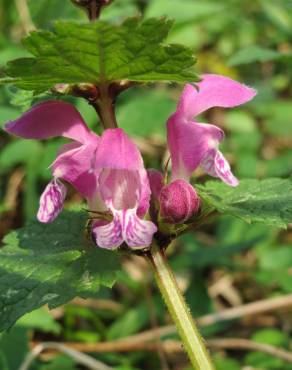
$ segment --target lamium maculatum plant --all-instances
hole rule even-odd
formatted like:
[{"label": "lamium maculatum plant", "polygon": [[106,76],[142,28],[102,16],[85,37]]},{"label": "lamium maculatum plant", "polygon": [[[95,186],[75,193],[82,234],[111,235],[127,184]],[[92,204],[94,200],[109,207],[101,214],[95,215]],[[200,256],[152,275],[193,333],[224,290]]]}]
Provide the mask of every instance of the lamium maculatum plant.
[{"label": "lamium maculatum plant", "polygon": [[[224,132],[217,125],[198,122],[198,115],[213,107],[230,108],[249,102],[256,94],[254,89],[224,76],[213,74],[197,75],[193,69],[195,61],[191,50],[183,46],[162,44],[172,24],[171,20],[129,18],[119,25],[97,20],[100,10],[111,1],[74,1],[75,5],[85,8],[92,22],[82,24],[61,21],[55,24],[53,31],[35,31],[25,38],[24,45],[33,56],[15,60],[9,63],[1,83],[9,83],[38,95],[45,92],[51,95],[49,99],[35,104],[18,118],[5,124],[4,129],[8,134],[27,139],[42,140],[57,137],[69,139],[60,149],[51,166],[52,179],[43,190],[35,220],[24,228],[6,236],[0,255],[0,267],[6,273],[0,282],[0,329],[6,330],[22,315],[47,303],[51,309],[67,302],[76,296],[97,297],[99,285],[111,287],[117,278],[118,263],[117,258],[121,250],[146,258],[152,267],[160,290],[194,368],[204,370],[215,369],[167,261],[166,252],[170,243],[180,235],[196,228],[218,213],[230,214],[250,222],[254,221],[284,227],[291,219],[291,204],[283,209],[282,186],[291,191],[290,180],[279,179],[239,181],[232,173],[228,162],[218,147],[224,138]],[[115,114],[115,107],[119,93],[136,85],[158,81],[184,84],[176,109],[166,123],[171,172],[145,168],[142,155],[131,137],[118,124]],[[74,105],[63,100],[67,94],[85,100],[96,110],[102,133],[98,134],[90,129]],[[63,210],[69,183],[87,202],[86,210]],[[200,167],[207,175],[218,179],[205,184],[193,183],[192,174]],[[85,227],[89,233],[90,241],[84,236]],[[15,282],[14,290],[10,291],[10,281]],[[92,222],[85,226],[88,213]]]}]

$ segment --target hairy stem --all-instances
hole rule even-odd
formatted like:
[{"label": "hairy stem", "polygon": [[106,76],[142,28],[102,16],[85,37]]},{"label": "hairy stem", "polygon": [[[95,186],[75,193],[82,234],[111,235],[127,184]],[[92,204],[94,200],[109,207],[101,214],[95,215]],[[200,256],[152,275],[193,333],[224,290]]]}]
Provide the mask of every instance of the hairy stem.
[{"label": "hairy stem", "polygon": [[[82,96],[94,107],[100,119],[103,129],[114,128],[118,127],[115,114],[115,98],[120,91],[122,91],[131,85],[127,83],[120,84],[117,86],[113,86],[107,83],[105,76],[105,69],[102,43],[99,39],[97,47],[99,51],[99,65],[100,73],[98,84],[95,86],[82,86],[84,89],[80,88],[82,84],[78,85],[75,92],[76,96]],[[113,0],[70,0],[76,5],[83,8],[87,11],[88,17],[90,21],[95,21],[99,18],[102,8],[111,4]]]},{"label": "hairy stem", "polygon": [[87,11],[88,17],[90,21],[94,21],[99,18],[99,17],[102,7],[109,5],[112,1],[113,0],[71,0],[74,4],[80,7],[82,7]]},{"label": "hairy stem", "polygon": [[88,16],[91,21],[93,21],[97,19],[99,15],[100,9],[99,7],[98,9],[95,1],[92,1],[89,6],[88,9]]},{"label": "hairy stem", "polygon": [[114,101],[109,92],[109,88],[107,84],[100,83],[99,88],[99,98],[94,101],[90,102],[90,103],[94,108],[98,114],[100,118],[101,123],[104,129],[112,128],[116,128],[118,127],[115,114],[115,108]]},{"label": "hairy stem", "polygon": [[147,256],[151,263],[159,289],[162,294],[169,311],[180,335],[191,362],[195,370],[213,370],[215,369],[211,361],[211,359],[200,334],[191,315],[190,311],[180,291],[172,271],[167,261],[164,251],[160,250],[157,245],[153,244],[148,255]]}]

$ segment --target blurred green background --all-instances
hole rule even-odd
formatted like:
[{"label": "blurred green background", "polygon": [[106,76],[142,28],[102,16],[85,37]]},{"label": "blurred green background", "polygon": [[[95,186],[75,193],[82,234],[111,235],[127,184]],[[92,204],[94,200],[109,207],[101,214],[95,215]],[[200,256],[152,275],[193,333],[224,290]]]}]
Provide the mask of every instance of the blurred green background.
[{"label": "blurred green background", "polygon": [[[205,122],[217,124],[226,131],[226,139],[221,149],[230,161],[235,174],[240,178],[289,177],[292,169],[292,42],[292,0],[223,0],[219,2],[206,0],[116,0],[104,10],[101,18],[118,22],[129,16],[168,16],[177,20],[167,41],[190,45],[198,59],[197,70],[201,73],[214,73],[223,74],[255,87],[259,92],[255,100],[242,108],[227,110],[213,109],[203,118]],[[198,316],[238,305],[292,292],[292,232],[256,225],[249,225],[229,217],[222,217],[197,231],[180,238],[169,252],[171,262],[184,290],[193,315]],[[86,344],[126,337],[157,325],[169,324],[170,320],[146,266],[138,259],[124,258],[120,281],[112,291],[102,290],[98,302],[74,302],[51,314],[45,309],[38,310],[22,319],[11,331],[0,336],[0,370],[17,370],[27,352],[30,341],[43,341],[76,342]],[[0,232],[2,236],[10,230],[21,226],[34,215],[38,206],[38,199],[50,175],[49,167],[63,139],[40,142],[16,139],[0,132]],[[131,89],[120,96],[117,106],[118,124],[134,137],[144,155],[146,166],[161,169],[166,157],[165,121],[174,110],[182,87],[177,85],[151,84]],[[25,55],[20,39],[34,28],[50,28],[55,20],[62,19],[86,20],[85,14],[68,0],[0,0],[0,76],[7,61]],[[221,337],[246,338],[291,350],[292,311],[287,310],[201,328],[206,338]],[[184,354],[160,354],[141,351],[121,354],[115,353],[91,354],[118,370],[151,369],[190,369]],[[213,352],[219,370],[260,369],[292,370],[292,364],[264,353],[253,351],[231,351],[223,350]],[[2,87],[0,91],[0,124],[16,118],[34,102],[32,94],[10,87]],[[49,370],[70,370],[80,368],[70,358],[54,354],[35,361],[33,369]],[[75,104],[90,127],[98,131],[98,121],[94,111],[85,101],[68,99]],[[68,199],[68,205],[82,200],[71,189]],[[204,181],[203,173],[197,172],[195,181]]]}]

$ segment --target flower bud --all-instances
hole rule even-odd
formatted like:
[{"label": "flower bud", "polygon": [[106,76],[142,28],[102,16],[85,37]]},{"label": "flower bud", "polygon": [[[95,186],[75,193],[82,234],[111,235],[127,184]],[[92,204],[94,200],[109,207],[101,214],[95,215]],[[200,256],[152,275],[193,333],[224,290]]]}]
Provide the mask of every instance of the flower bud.
[{"label": "flower bud", "polygon": [[191,217],[197,213],[200,205],[200,201],[198,196],[195,190],[189,183],[182,179],[178,179],[163,187],[160,194],[160,214],[167,222],[176,224],[177,223],[183,223]]}]

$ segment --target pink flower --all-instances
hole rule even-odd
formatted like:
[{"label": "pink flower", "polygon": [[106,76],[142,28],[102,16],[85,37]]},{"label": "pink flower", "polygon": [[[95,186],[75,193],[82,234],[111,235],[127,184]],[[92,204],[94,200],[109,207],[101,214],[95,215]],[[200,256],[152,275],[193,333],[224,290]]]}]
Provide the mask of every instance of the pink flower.
[{"label": "pink flower", "polygon": [[31,139],[45,139],[57,136],[61,136],[74,140],[62,146],[55,160],[51,166],[53,177],[52,181],[46,187],[40,199],[40,206],[37,216],[40,222],[52,222],[62,210],[66,194],[66,187],[60,180],[64,180],[70,183],[87,199],[90,209],[101,214],[110,211],[112,215],[112,222],[105,219],[98,220],[94,223],[93,232],[98,246],[111,249],[116,248],[125,242],[131,247],[146,247],[150,245],[153,235],[157,229],[153,223],[142,219],[147,213],[149,206],[150,188],[147,176],[140,153],[136,147],[121,129],[106,130],[101,137],[89,130],[77,110],[70,104],[60,101],[49,101],[35,106],[16,120],[6,124],[5,130],[18,136]]},{"label": "pink flower", "polygon": [[202,76],[202,81],[197,84],[198,90],[193,86],[189,84],[185,86],[175,113],[169,119],[167,123],[168,144],[170,152],[172,165],[172,178],[189,180],[192,173],[199,165],[211,176],[218,177],[230,186],[234,186],[238,185],[238,180],[233,176],[228,163],[218,148],[219,144],[224,139],[224,133],[219,127],[209,124],[198,123],[194,118],[212,107],[223,107],[228,108],[240,105],[249,101],[255,96],[256,92],[255,90],[226,77],[218,75],[207,74]]},{"label": "pink flower", "polygon": [[[62,210],[67,190],[62,180],[70,183],[86,198],[91,212],[96,215],[92,230],[97,245],[103,248],[114,249],[125,243],[132,248],[148,247],[157,228],[153,223],[144,219],[149,209],[151,190],[156,204],[160,202],[160,215],[169,222],[176,223],[184,222],[198,211],[199,199],[195,190],[188,182],[193,171],[200,165],[209,175],[218,177],[231,186],[236,186],[239,182],[232,174],[228,163],[218,148],[224,136],[223,131],[214,125],[198,123],[193,118],[213,106],[230,107],[242,104],[250,100],[255,94],[254,90],[223,76],[205,75],[198,85],[198,91],[191,85],[186,85],[175,112],[167,121],[168,141],[172,164],[172,182],[164,186],[163,176],[157,171],[150,170],[147,175],[140,152],[122,129],[107,129],[100,138],[87,127],[79,113],[72,105],[61,101],[49,101],[36,105],[18,119],[6,124],[5,130],[18,136],[31,139],[44,139],[61,136],[72,140],[60,148],[58,155],[51,166],[53,178],[44,191],[40,199],[40,206],[36,217],[42,222],[52,222]],[[155,206],[150,212],[156,217]]]},{"label": "pink flower", "polygon": [[172,165],[172,183],[163,186],[163,175],[154,170],[148,171],[152,190],[156,201],[159,200],[160,206],[160,215],[167,221],[173,223],[182,223],[195,214],[199,208],[199,199],[195,190],[188,182],[193,171],[200,165],[210,176],[218,177],[230,186],[238,186],[238,180],[233,176],[228,163],[218,148],[219,144],[224,139],[224,133],[219,127],[209,124],[198,123],[194,118],[208,109],[215,106],[228,108],[242,104],[252,99],[256,94],[255,90],[223,76],[207,74],[202,76],[202,81],[197,84],[198,89],[189,84],[186,85],[179,101],[176,112],[169,117],[167,124],[167,135]]},{"label": "pink flower", "polygon": [[147,173],[144,167],[142,158],[140,152],[123,131],[122,129],[107,129],[102,136],[96,156],[95,168],[98,174],[98,178],[99,192],[97,193],[98,199],[91,199],[94,209],[100,209],[105,208],[110,210],[113,215],[113,220],[109,223],[104,224],[99,222],[95,223],[93,231],[97,244],[105,248],[116,248],[125,241],[131,248],[150,246],[153,234],[157,231],[156,226],[150,221],[142,220],[149,208],[150,196],[150,188]]}]

